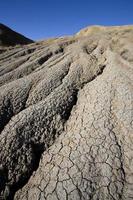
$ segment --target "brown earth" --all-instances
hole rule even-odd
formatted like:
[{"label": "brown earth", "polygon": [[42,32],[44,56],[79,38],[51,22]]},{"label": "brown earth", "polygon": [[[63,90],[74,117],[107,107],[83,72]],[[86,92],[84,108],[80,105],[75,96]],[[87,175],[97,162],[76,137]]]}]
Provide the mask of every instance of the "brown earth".
[{"label": "brown earth", "polygon": [[0,23],[0,45],[5,46],[15,45],[20,44],[28,44],[33,43],[33,40],[29,39],[22,35],[14,31],[8,27],[3,24]]}]

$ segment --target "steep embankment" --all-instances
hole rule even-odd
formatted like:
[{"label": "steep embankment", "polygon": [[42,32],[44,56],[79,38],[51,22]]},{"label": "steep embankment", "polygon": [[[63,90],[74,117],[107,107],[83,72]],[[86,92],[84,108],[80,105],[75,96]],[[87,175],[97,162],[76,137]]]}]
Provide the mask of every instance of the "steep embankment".
[{"label": "steep embankment", "polygon": [[1,196],[6,199],[25,200],[37,200],[41,199],[52,200],[79,199],[108,200],[133,199],[133,109],[133,29],[130,25],[129,27],[113,27],[87,28],[76,35],[71,37],[57,38],[21,46],[6,48],[0,55],[0,128],[1,132],[0,137],[0,186]]}]

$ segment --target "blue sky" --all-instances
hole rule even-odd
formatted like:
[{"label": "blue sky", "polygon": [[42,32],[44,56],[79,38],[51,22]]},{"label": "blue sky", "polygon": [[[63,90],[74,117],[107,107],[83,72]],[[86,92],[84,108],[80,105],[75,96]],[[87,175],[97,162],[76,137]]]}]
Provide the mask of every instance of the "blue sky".
[{"label": "blue sky", "polygon": [[133,24],[133,0],[0,0],[0,22],[5,24],[17,31],[23,34],[32,39],[40,39],[65,35],[69,35],[73,34],[83,28],[90,25],[120,25]]}]

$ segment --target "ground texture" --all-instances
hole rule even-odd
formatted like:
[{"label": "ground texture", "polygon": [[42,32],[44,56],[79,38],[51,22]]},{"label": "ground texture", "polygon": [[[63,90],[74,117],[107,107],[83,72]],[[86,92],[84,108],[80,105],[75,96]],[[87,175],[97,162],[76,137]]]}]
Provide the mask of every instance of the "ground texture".
[{"label": "ground texture", "polygon": [[19,45],[12,47],[0,47],[0,187],[1,199],[28,200],[126,200],[133,199],[133,26],[109,28],[101,27],[91,27],[83,30],[74,36],[50,39],[33,43],[26,45]]}]

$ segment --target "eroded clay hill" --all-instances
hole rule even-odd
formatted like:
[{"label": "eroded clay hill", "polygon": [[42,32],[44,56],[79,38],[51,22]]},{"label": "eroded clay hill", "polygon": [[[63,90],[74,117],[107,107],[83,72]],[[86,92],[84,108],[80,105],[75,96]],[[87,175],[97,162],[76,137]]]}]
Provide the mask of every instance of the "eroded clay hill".
[{"label": "eroded clay hill", "polygon": [[133,26],[117,27],[97,27],[86,28],[74,36],[58,38],[38,42],[27,45],[19,45],[12,47],[1,47],[0,60],[0,166],[0,184],[1,198],[5,199],[26,200],[128,200],[133,199]]}]

